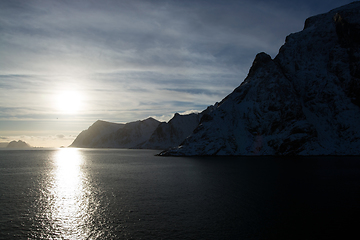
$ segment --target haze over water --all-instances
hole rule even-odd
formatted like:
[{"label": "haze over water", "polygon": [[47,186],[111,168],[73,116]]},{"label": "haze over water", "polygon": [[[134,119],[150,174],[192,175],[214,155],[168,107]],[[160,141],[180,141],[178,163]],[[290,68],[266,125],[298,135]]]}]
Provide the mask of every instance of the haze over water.
[{"label": "haze over water", "polygon": [[155,157],[156,151],[146,150],[109,150],[60,149],[23,151],[9,150],[0,151],[0,217],[0,239],[7,239],[163,239],[264,239],[268,238],[287,239],[312,239],[329,238],[356,231],[356,224],[353,220],[359,213],[359,200],[360,166],[359,157],[312,157],[295,159],[270,157],[226,157],[210,158]]}]

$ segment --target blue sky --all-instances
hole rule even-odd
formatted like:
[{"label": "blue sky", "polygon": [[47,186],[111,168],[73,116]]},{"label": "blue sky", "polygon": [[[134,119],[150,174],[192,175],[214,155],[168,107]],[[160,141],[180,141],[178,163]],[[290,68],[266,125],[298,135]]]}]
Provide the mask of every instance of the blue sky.
[{"label": "blue sky", "polygon": [[126,122],[153,117],[166,122],[175,112],[200,111],[222,99],[241,83],[246,76],[256,54],[263,51],[275,57],[288,34],[301,31],[306,18],[351,2],[343,0],[301,0],[271,0],[207,1],[203,0],[161,1],[112,1],[28,0],[1,0],[0,5],[0,142],[22,139],[35,146],[53,146],[68,145],[80,131],[87,128],[98,119],[116,122]]}]

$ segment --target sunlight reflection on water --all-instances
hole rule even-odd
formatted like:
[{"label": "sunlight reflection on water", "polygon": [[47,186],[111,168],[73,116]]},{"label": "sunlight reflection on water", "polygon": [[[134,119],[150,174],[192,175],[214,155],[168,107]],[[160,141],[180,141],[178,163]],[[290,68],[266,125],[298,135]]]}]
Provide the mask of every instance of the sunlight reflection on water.
[{"label": "sunlight reflection on water", "polygon": [[52,237],[63,239],[83,239],[91,235],[91,231],[89,223],[92,217],[91,214],[96,207],[96,203],[91,200],[91,188],[85,172],[81,169],[84,163],[84,159],[81,152],[76,149],[60,149],[54,153],[53,160],[53,171],[48,181],[47,196],[45,197],[46,203],[44,210],[41,217],[46,219],[48,232],[44,234],[44,237],[50,237],[49,232]]},{"label": "sunlight reflection on water", "polygon": [[51,219],[56,228],[60,230],[60,233],[63,238],[70,238],[83,235],[87,231],[86,226],[86,222],[89,218],[88,213],[89,208],[88,203],[86,200],[86,179],[83,172],[81,170],[81,164],[83,160],[81,155],[77,149],[62,149],[57,152],[55,159],[56,169],[54,179],[54,186],[51,192],[54,200],[51,203],[50,207],[51,211]]}]

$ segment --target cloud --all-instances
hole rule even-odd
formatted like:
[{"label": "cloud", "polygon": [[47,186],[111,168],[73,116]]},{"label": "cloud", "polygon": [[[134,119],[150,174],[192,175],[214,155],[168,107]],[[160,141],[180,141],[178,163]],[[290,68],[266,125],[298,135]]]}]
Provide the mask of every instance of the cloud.
[{"label": "cloud", "polygon": [[49,73],[91,74],[95,72],[134,71],[154,71],[159,72],[174,71],[178,73],[186,71],[207,71],[212,68],[214,72],[231,70],[233,72],[243,65],[249,66],[257,52],[265,51],[275,55],[289,31],[300,30],[305,17],[305,13],[273,6],[273,1],[266,2],[258,1],[190,1],[154,1],[106,1],[99,3],[95,1],[79,1],[75,3],[63,1],[34,1],[27,3],[9,3],[1,18],[4,33],[0,39],[3,46],[2,63],[4,67],[2,71],[19,70],[32,73],[38,72]]},{"label": "cloud", "polygon": [[201,111],[195,110],[188,110],[184,112],[179,113],[181,114],[179,115],[186,115],[194,113],[198,113]]},{"label": "cloud", "polygon": [[60,134],[56,136],[57,138],[62,139],[65,137],[64,135]]},{"label": "cloud", "polygon": [[[151,2],[135,1],[125,4],[118,4],[114,1],[107,1],[111,6],[107,8],[105,4],[80,2],[78,5],[61,2],[47,4],[42,1],[31,4],[23,4],[22,8],[14,8],[3,17],[2,25],[5,33],[1,39],[3,44],[9,46],[2,51],[15,53],[17,54],[6,54],[3,63],[7,62],[7,69],[11,68],[11,62],[19,64],[30,72],[40,71],[53,72],[59,72],[86,73],[95,69],[105,72],[132,69],[176,68],[176,69],[211,67],[220,69],[229,66],[248,62],[255,52],[265,50],[276,51],[279,46],[273,46],[274,41],[268,41],[279,32],[273,31],[279,17],[271,11],[261,11],[257,8],[252,7],[252,3],[244,0],[242,5],[231,1],[227,4],[206,4],[202,2],[189,5],[172,2]],[[263,24],[263,20],[274,23],[271,28],[269,24]],[[17,16],[18,21],[4,21]],[[284,36],[276,41],[278,45],[282,43]],[[259,12],[264,16],[259,19]],[[251,55],[247,53],[251,49]]]}]

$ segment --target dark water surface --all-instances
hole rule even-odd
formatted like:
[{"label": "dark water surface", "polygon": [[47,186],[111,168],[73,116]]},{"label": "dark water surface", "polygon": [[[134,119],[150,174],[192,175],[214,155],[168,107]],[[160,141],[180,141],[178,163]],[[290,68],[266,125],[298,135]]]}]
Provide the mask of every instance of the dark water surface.
[{"label": "dark water surface", "polygon": [[146,150],[106,150],[61,149],[55,150],[0,151],[0,239],[340,239],[351,233],[357,234],[354,239],[359,238],[360,208],[360,157],[316,157],[294,158],[258,157],[195,157],[191,158],[175,157],[155,157],[156,151]]}]

